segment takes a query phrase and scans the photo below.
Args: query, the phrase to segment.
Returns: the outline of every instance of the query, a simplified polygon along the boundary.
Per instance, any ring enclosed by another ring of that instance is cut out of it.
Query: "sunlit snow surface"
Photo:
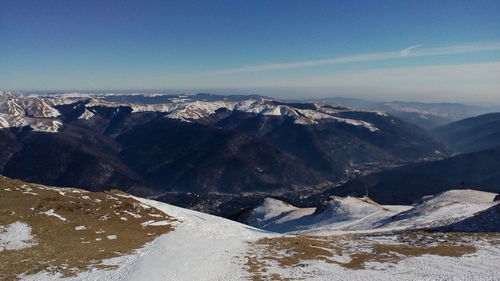
[[[107,263],[119,265],[117,270],[95,270],[83,273],[63,280],[102,280],[107,281],[130,280],[208,280],[247,280],[251,275],[245,270],[246,254],[251,246],[248,242],[255,241],[264,237],[278,237],[282,235],[267,232],[228,220],[150,200],[138,199],[145,204],[152,206],[180,220],[175,230],[161,236],[141,249],[135,254],[112,259]],[[398,263],[370,263],[367,269],[352,270],[333,264],[324,263],[320,261],[304,261],[308,274],[306,280],[419,280],[499,280],[500,272],[500,245],[477,242],[475,253],[457,257],[449,257],[430,255],[404,258]],[[491,194],[486,193],[474,194],[475,191],[462,191],[441,194],[430,199],[442,203],[438,210],[449,207],[455,203],[468,205],[463,200],[471,199],[467,208],[462,205],[463,212],[452,217],[463,217],[470,213],[472,209],[486,208],[486,202]],[[297,212],[298,208],[275,201],[268,200],[266,210],[260,209],[260,219],[268,219],[282,211]],[[269,269],[289,277],[298,278],[304,277],[304,268],[298,267],[281,268],[277,266]],[[349,212],[359,214],[373,207],[354,206],[349,202],[341,208],[347,216]],[[31,276],[25,276],[22,280],[61,280],[59,276],[47,274],[39,274]],[[423,202],[412,212],[424,213],[431,219],[436,210],[428,210]],[[395,212],[398,207],[402,217],[406,217],[413,211],[400,206],[388,211]],[[383,242],[392,241],[391,231],[376,238]],[[323,227],[322,235],[348,233],[342,231],[328,232]],[[306,210],[303,215],[307,216],[313,210]],[[340,261],[349,257],[337,257]],[[458,212],[457,208],[452,208],[453,212]],[[415,225],[413,220],[409,225]]]
[[[337,109],[327,105],[319,103],[311,104],[312,109],[306,109],[268,99],[249,99],[237,102],[224,100],[210,101],[193,100],[188,97],[184,98],[171,98],[168,103],[151,104],[129,103],[112,102],[104,99],[105,96],[72,93],[48,96],[44,96],[15,94],[10,92],[0,91],[0,128],[30,126],[34,131],[58,132],[63,126],[61,115],[55,106],[75,103],[84,101],[84,110],[77,118],[81,120],[88,120],[94,117],[95,113],[91,108],[100,106],[118,108],[122,106],[129,106],[133,112],[164,112],[166,118],[176,119],[186,122],[190,122],[209,117],[221,109],[244,112],[262,115],[285,116],[292,118],[296,124],[308,125],[315,124],[320,120],[324,119],[367,129],[372,132],[380,131],[374,124],[361,120],[339,117],[338,114],[344,112],[352,112],[357,110],[345,107]],[[384,115],[384,113],[375,111],[365,111],[379,115]]]
[[[270,231],[284,233],[291,232],[305,234],[323,235],[359,232],[373,232],[423,228],[446,225],[456,222],[471,216],[476,213],[487,209],[497,204],[493,199],[497,194],[493,193],[471,190],[451,190],[429,197],[414,206],[394,205],[380,205],[368,199],[349,197],[335,197],[327,203],[321,211],[314,208],[297,208],[281,201],[269,198],[252,211],[248,223],[254,226]]]

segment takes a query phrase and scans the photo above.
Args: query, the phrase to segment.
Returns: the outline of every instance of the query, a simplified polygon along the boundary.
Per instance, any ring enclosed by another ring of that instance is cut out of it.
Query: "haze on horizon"
[[[49,1],[5,0],[0,2],[0,90],[29,91],[127,89],[174,89],[178,91],[229,93],[252,93],[284,98],[315,98],[340,96],[379,100],[437,101],[479,103],[500,103],[500,1],[477,1],[260,1]]]

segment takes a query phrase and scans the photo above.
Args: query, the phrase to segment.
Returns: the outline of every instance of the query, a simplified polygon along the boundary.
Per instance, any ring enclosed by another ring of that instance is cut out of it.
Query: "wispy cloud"
[[[400,55],[404,57],[408,56],[411,52],[413,49],[423,46],[419,44],[420,45],[415,45],[404,49],[400,51]]]
[[[266,88],[285,88],[280,92],[284,92],[290,97],[291,93],[296,92],[298,96],[310,95],[315,96],[350,95],[366,98],[399,99],[428,101],[473,102],[484,102],[499,103],[500,83],[497,76],[500,71],[500,60],[495,62],[446,65],[434,65],[411,67],[402,67],[378,69],[372,69],[360,72],[336,74],[326,74],[322,76],[315,76],[289,79],[270,80],[247,86]]]
[[[282,63],[274,63],[255,65],[249,65],[236,68],[226,69],[204,73],[206,75],[223,75],[241,73],[293,69],[315,66],[341,64],[359,62],[377,61],[413,57],[421,57],[432,56],[449,55],[480,52],[495,50],[500,50],[500,42],[492,42],[494,43],[474,44],[467,44],[433,48],[424,48],[420,45],[414,45],[398,51],[383,52],[377,53],[371,53],[315,60],[311,60]]]

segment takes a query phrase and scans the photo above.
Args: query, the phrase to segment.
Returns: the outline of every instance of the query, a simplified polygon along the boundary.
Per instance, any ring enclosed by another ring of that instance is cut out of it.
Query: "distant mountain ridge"
[[[475,189],[483,191],[500,193],[500,168],[500,146],[499,148],[459,155],[441,160],[404,166],[361,177],[348,182],[341,186],[336,187],[322,195],[325,199],[328,194],[342,196],[350,195],[355,196],[361,196],[368,192],[370,197],[383,204],[410,204],[422,197],[453,189]]]
[[[117,95],[98,96],[77,94],[41,96],[4,93],[0,95],[2,126],[0,138],[5,149],[0,154],[2,172],[9,176],[47,184],[78,187],[95,190],[117,188],[138,194],[154,194],[167,191],[200,192],[225,192],[229,193],[278,190],[293,187],[316,185],[326,181],[336,181],[344,178],[366,163],[385,165],[396,162],[416,161],[423,158],[441,157],[445,152],[444,147],[423,130],[379,111],[371,111],[314,103],[285,103],[256,96],[220,96],[207,94],[179,96],[132,95],[128,97]],[[25,108],[15,111],[21,104],[37,104],[37,111],[46,115],[33,115]],[[136,103],[129,100],[158,98],[169,101],[164,103]],[[120,101],[109,101],[115,97]],[[38,124],[48,124],[44,128]]]
[[[457,152],[464,153],[490,149],[500,147],[500,113],[490,113],[462,120],[443,126],[434,129],[433,133],[448,144]]]
[[[463,119],[487,113],[500,111],[500,106],[480,106],[468,105],[457,103],[432,103],[414,102],[400,101],[384,102],[350,98],[336,97],[329,98],[317,99],[316,101],[334,105],[348,106],[352,106],[369,110],[377,110],[385,112],[407,122],[415,124],[423,128],[428,130]]]

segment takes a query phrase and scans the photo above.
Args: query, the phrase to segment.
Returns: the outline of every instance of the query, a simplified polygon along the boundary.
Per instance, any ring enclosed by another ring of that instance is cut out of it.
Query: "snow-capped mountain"
[[[242,191],[262,191],[285,190],[291,187],[310,186],[344,179],[367,163],[385,165],[396,162],[417,161],[426,158],[441,157],[445,152],[442,145],[421,129],[381,112],[314,103],[286,103],[259,96],[221,96],[206,94],[172,96],[140,94],[123,95],[109,94],[81,94],[77,93],[42,95],[26,95],[2,92],[0,112],[1,116],[0,142],[6,149],[0,153],[0,171],[7,175],[46,184],[73,186],[94,190],[118,188],[137,194],[156,194],[168,191],[238,193]],[[46,162],[53,163],[44,169],[39,169]]]
[[[57,132],[63,125],[57,117],[61,114],[54,107],[53,100],[41,97],[26,97],[11,93],[12,92],[4,92],[0,91],[0,128],[19,127],[29,126],[36,131]]]
[[[164,103],[149,104],[107,101],[108,95],[94,95],[63,94],[51,96],[21,95],[8,92],[0,92],[0,112],[3,116],[0,123],[4,127],[19,127],[28,125],[37,128],[37,119],[44,118],[52,119],[61,115],[55,106],[85,101],[85,108],[100,107],[115,107],[126,106],[132,108],[132,112],[164,112],[166,118],[178,119],[187,122],[210,117],[219,110],[237,111],[265,115],[292,117],[297,124],[315,124],[321,119],[329,119],[355,126],[360,126],[372,131],[379,130],[374,125],[366,121],[339,117],[337,115],[342,112],[359,111],[351,108],[337,108],[318,103],[311,104],[306,108],[297,107],[292,104],[287,104],[264,98],[255,99],[251,98],[240,101],[222,100],[204,101],[188,96],[174,97],[170,98]],[[77,118],[84,119],[90,119],[93,115],[92,110],[86,110]],[[57,131],[58,127],[46,130],[52,132]],[[383,111],[374,113],[384,115]]]
[[[384,102],[378,102],[366,100],[339,97],[337,98],[329,98],[317,99],[317,101],[327,104],[342,106],[352,106],[368,110],[376,110],[388,113],[400,119],[417,125],[428,130],[463,119],[491,112],[495,112],[499,111],[498,106],[478,106],[455,103],[433,103],[411,102],[400,101]]]
[[[427,129],[433,129],[437,127],[463,119],[491,112],[499,111],[498,107],[477,106],[454,103],[429,103],[409,102],[393,101],[395,102],[379,103],[370,107],[372,109],[381,110],[406,121],[413,123]]]

